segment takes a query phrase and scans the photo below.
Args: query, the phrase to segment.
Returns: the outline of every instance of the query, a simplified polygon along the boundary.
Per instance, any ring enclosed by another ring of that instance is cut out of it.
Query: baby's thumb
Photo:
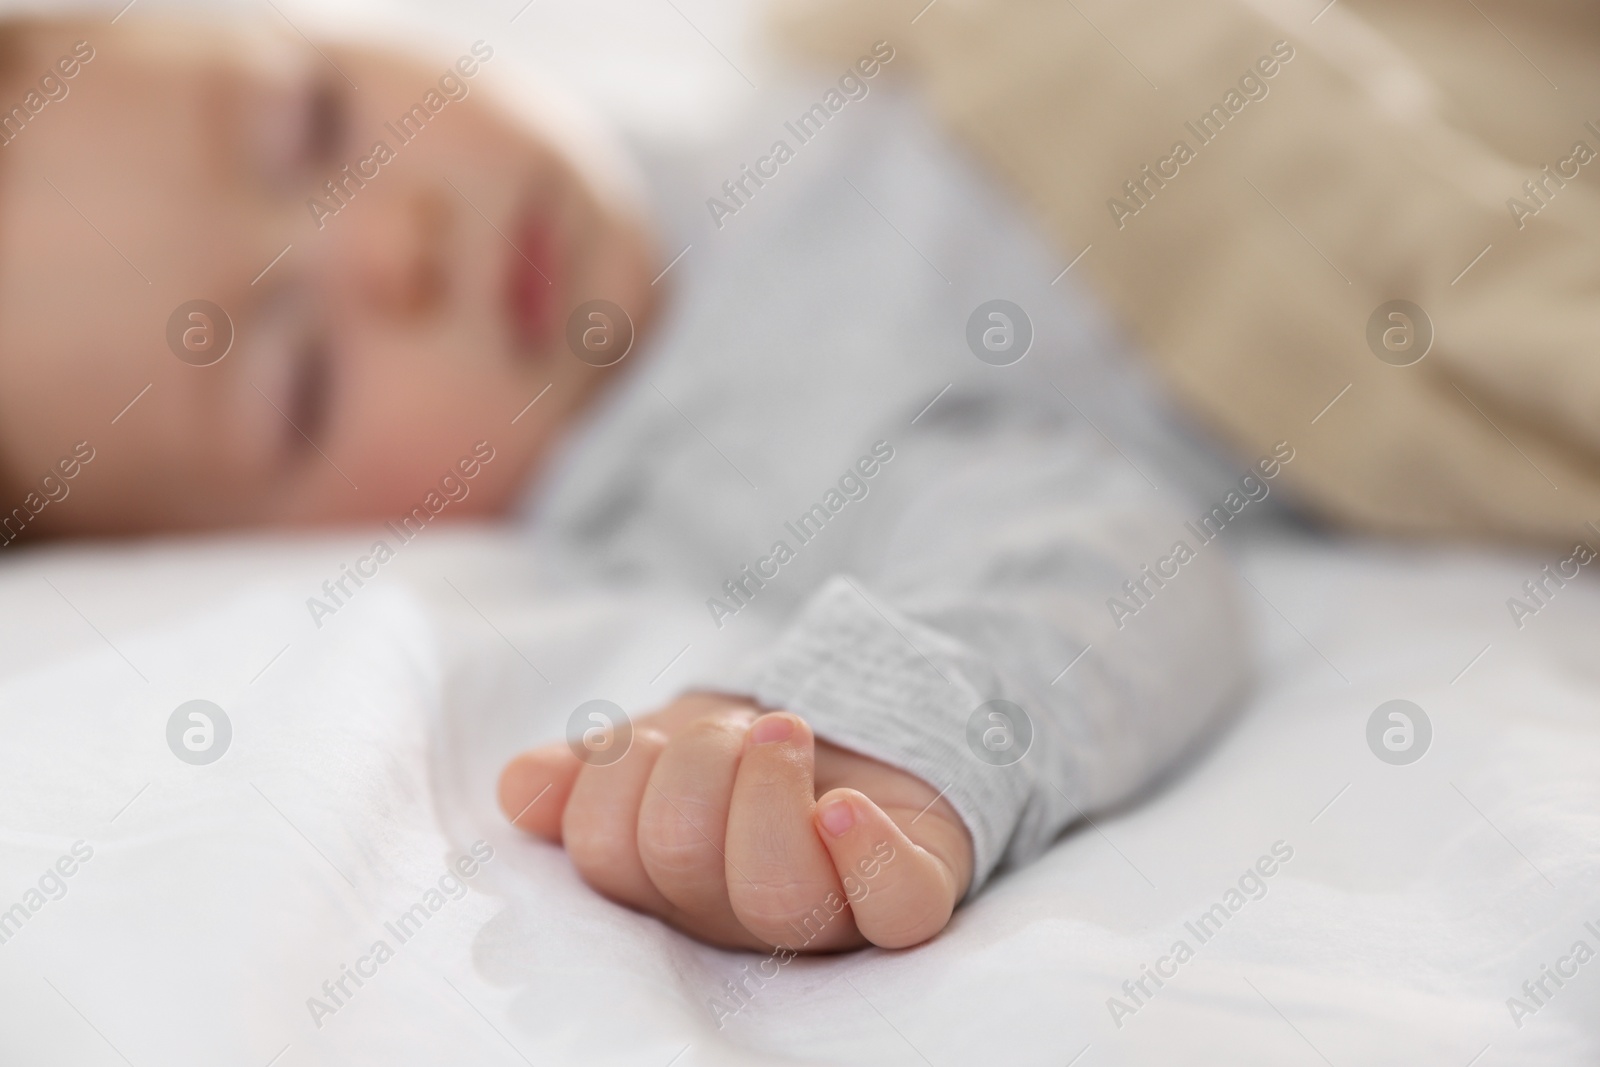
[[[932,816],[917,830],[927,847],[907,834],[882,808],[856,789],[835,788],[818,799],[816,817],[820,835],[833,860],[861,935],[883,948],[904,948],[923,942],[944,928],[966,887],[967,873],[948,857],[962,855],[960,836],[964,831]]]

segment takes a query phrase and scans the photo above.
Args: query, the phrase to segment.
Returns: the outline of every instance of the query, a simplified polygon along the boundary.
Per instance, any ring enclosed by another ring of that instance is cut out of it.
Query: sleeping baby
[[[702,672],[667,706],[634,716],[586,712],[573,735],[511,757],[496,786],[504,815],[528,834],[561,845],[594,890],[710,943],[784,953],[909,946],[934,936],[997,869],[1036,858],[1066,827],[1145,788],[1219,721],[1247,673],[1234,582],[1221,549],[1200,546],[1176,570],[1159,568],[1183,536],[1183,517],[1103,431],[1095,389],[1110,348],[1053,254],[910,100],[893,92],[894,41],[875,42],[853,64],[776,89],[728,142],[688,154],[640,137],[624,145],[563,107],[494,95],[507,42],[466,41],[428,62],[232,25],[141,21],[137,10],[117,23],[7,22],[0,31],[0,470],[6,550],[51,537],[405,521],[418,500],[440,498],[440,517],[502,517],[521,524],[551,573],[572,587],[668,589],[701,611]]]

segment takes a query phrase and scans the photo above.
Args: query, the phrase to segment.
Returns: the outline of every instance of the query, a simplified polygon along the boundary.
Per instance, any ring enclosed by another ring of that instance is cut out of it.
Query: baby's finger
[[[836,788],[818,799],[816,817],[821,838],[831,856],[860,933],[873,943],[886,949],[916,945],[938,933],[948,922],[962,888],[950,866],[941,857],[911,841],[895,822],[867,796],[850,788]]]
[[[637,851],[636,836],[638,813],[652,769],[668,742],[665,735],[651,728],[634,728],[630,750],[614,763],[585,765],[571,791],[562,820],[562,841],[576,869],[591,886],[615,901],[662,916],[672,915],[674,910],[650,880]]]
[[[553,842],[560,842],[562,816],[570,794],[583,765],[565,743],[557,743],[524,752],[513,758],[501,772],[498,787],[498,803],[511,823],[521,829]]]
[[[726,829],[727,879],[731,906],[744,927],[767,944],[811,952],[859,944],[832,860],[813,823],[814,799],[814,742],[809,726],[791,713],[774,713],[759,718],[751,727],[737,775]]]
[[[668,900],[709,927],[726,929],[723,940],[744,933],[729,905],[724,838],[728,811],[748,727],[754,713],[741,712],[703,717],[676,733],[656,764],[641,803],[638,824],[638,850],[648,875]]]

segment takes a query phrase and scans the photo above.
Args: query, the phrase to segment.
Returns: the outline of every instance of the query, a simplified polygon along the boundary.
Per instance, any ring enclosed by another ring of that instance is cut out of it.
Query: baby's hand
[[[564,846],[582,877],[609,898],[659,917],[699,939],[737,947],[832,951],[872,944],[893,948],[918,944],[942,930],[970,883],[973,860],[970,834],[950,803],[925,781],[814,738],[805,721],[787,712],[764,714],[749,700],[713,695],[692,695],[634,723],[631,747],[616,763],[587,765],[563,742],[519,754],[504,770],[499,783],[499,803],[516,826]]]

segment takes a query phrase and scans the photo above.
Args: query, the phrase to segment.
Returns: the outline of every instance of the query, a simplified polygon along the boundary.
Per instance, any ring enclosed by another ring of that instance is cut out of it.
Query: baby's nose
[[[363,191],[368,202],[354,202],[338,217],[327,221],[336,245],[334,284],[348,297],[390,315],[405,318],[425,317],[442,303],[447,282],[444,249],[450,221],[450,206],[444,198],[426,189],[389,192],[370,188]]]

